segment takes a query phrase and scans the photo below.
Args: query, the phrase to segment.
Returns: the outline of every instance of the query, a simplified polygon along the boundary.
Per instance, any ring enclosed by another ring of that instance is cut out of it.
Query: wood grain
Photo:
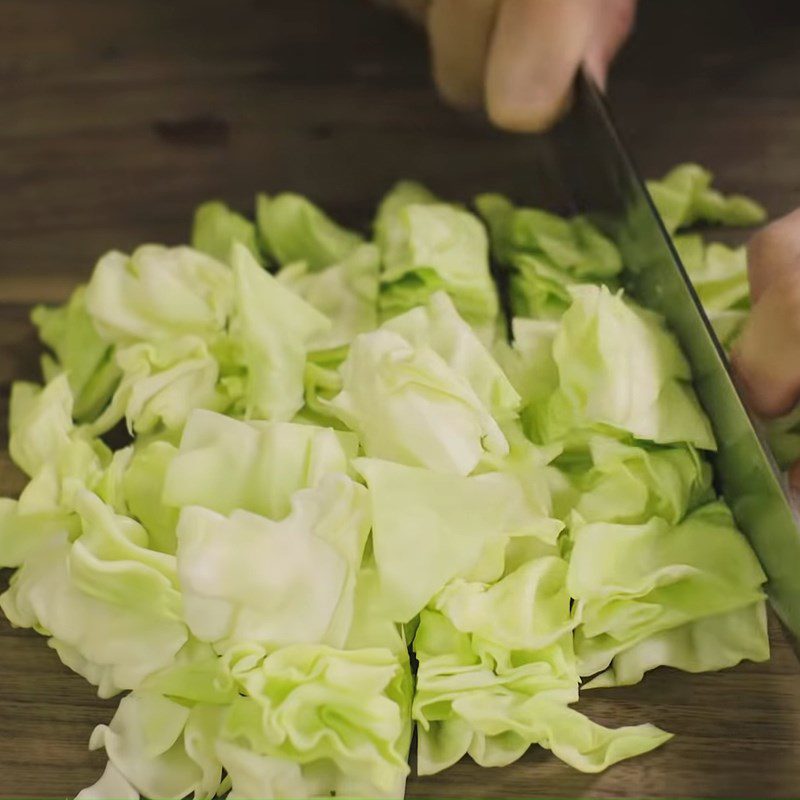
[[[533,201],[551,191],[534,177],[535,150],[526,138],[504,136],[441,106],[431,91],[423,42],[410,26],[354,0],[0,0],[0,189],[0,435],[4,443],[7,387],[16,378],[36,378],[38,347],[27,319],[31,303],[62,300],[103,251],[149,241],[178,242],[186,238],[193,205],[218,196],[247,211],[256,191],[291,188],[309,193],[347,222],[365,225],[375,199],[398,177],[420,177],[445,195],[466,199],[477,190],[499,189]],[[800,10],[794,3],[771,0],[644,1],[636,37],[618,63],[611,97],[636,156],[648,174],[658,174],[679,160],[696,159],[715,169],[723,186],[754,194],[776,215],[800,204],[800,57]],[[800,793],[800,666],[775,621],[771,621],[772,661],[698,677],[662,669],[632,689],[588,692],[580,706],[598,721],[614,724],[650,720],[678,734],[662,750],[591,777],[574,772],[538,748],[508,768],[484,770],[465,760],[441,776],[409,780],[411,797],[797,797]],[[0,797],[66,797],[97,777],[104,759],[85,748],[93,724],[110,719],[114,703],[98,700],[84,681],[66,671],[44,641],[28,631],[15,631],[0,622]],[[24,483],[3,450],[0,454],[0,494],[16,494]]]

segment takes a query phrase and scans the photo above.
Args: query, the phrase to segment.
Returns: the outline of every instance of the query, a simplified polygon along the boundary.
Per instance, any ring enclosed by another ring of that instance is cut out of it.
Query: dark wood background
[[[398,177],[421,177],[443,194],[465,199],[476,190],[500,189],[524,198],[538,196],[529,141],[502,135],[440,106],[430,87],[423,41],[411,27],[359,0],[0,0],[0,436],[4,443],[7,387],[17,377],[35,377],[37,347],[26,317],[31,303],[62,300],[103,251],[149,241],[185,241],[192,210],[202,200],[218,196],[247,211],[255,191],[290,188],[306,192],[348,222],[364,224],[378,196]],[[800,5],[772,0],[643,0],[636,37],[618,62],[610,93],[619,121],[644,172],[655,176],[681,160],[696,159],[716,171],[721,185],[762,199],[774,217],[800,204]],[[600,776],[581,776],[538,748],[507,769],[483,770],[466,761],[438,777],[409,780],[409,795],[455,797],[608,796],[800,797],[800,667],[777,625],[772,624],[773,661],[700,677],[660,670],[632,689],[588,693],[581,706],[597,720],[612,724],[650,720],[678,734],[672,743],[650,755],[615,767]],[[0,622],[0,797],[69,797],[99,774],[104,758],[85,749],[92,726],[111,717],[113,703],[98,701],[88,685],[64,669],[39,636],[12,630]],[[0,493],[14,494],[23,484],[4,452],[0,454]]]

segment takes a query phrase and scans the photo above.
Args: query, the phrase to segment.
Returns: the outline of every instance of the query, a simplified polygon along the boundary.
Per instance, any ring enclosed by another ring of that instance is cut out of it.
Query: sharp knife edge
[[[696,392],[713,425],[719,449],[713,459],[718,488],[729,504],[737,522],[751,542],[768,577],[767,592],[779,616],[795,637],[800,638],[800,519],[790,499],[786,479],[778,469],[759,422],[750,415],[735,384],[728,362],[644,183],[624,145],[603,96],[590,78],[583,74],[577,80],[574,108],[552,134],[555,157],[578,210],[589,214],[614,237],[620,247],[628,276],[627,291],[644,305],[662,314],[679,341],[691,365]]]

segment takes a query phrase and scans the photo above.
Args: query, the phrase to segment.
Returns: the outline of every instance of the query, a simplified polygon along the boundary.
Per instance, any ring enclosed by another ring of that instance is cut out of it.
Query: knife
[[[551,135],[555,160],[564,186],[569,187],[574,211],[587,214],[618,243],[626,269],[624,280],[627,292],[641,303],[663,315],[691,364],[696,392],[711,421],[719,449],[712,457],[718,490],[727,501],[741,530],[747,535],[768,577],[767,590],[772,604],[785,626],[800,639],[800,517],[790,501],[788,483],[775,462],[759,421],[749,413],[726,358],[654,204],[620,136],[604,98],[590,77],[582,73],[576,81],[574,107]]]

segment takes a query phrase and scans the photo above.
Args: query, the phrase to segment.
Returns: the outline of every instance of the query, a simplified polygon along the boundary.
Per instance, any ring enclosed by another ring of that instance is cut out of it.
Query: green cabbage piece
[[[305,262],[311,271],[317,271],[342,261],[364,242],[361,236],[338,225],[304,197],[291,193],[283,193],[273,197],[262,194],[257,197],[256,212],[256,222],[259,236],[270,256],[282,266],[300,261]]]
[[[729,612],[701,618],[677,627],[655,633],[619,652],[606,670],[582,686],[586,689],[633,685],[641,681],[647,672],[658,667],[665,666],[692,673],[726,669],[746,660],[757,662],[768,661],[770,654],[766,604],[757,602]]]
[[[475,198],[475,207],[490,229],[493,253],[499,262],[519,268],[517,258],[521,256],[531,256],[530,262],[551,268],[554,279],[559,271],[576,281],[610,280],[622,271],[622,262],[619,252],[613,242],[585,217],[579,216],[567,219],[540,209],[515,207],[511,201],[499,194],[482,194]]]
[[[475,198],[475,205],[490,230],[492,251],[496,260],[510,271],[509,291],[512,309],[517,316],[541,319],[558,319],[571,304],[570,287],[583,282],[601,282],[613,286],[622,268],[621,257],[615,245],[587,219],[581,216],[565,219],[540,209],[515,207],[506,197],[496,194],[483,194]]]
[[[278,646],[300,642],[325,642],[339,647],[345,642],[353,612],[355,582],[370,526],[367,492],[363,487],[342,474],[327,475],[317,487],[300,490],[293,495],[291,513],[279,521],[238,509],[227,517],[196,505],[184,506],[177,527],[177,567],[182,589],[184,618],[196,638],[224,646],[231,642],[258,641]],[[251,564],[262,565],[259,571],[253,571]]]
[[[140,794],[117,768],[111,762],[107,762],[106,767],[100,779],[90,786],[83,789],[76,795],[75,800],[108,800],[113,797],[117,800],[140,800]]]
[[[557,366],[553,356],[553,344],[559,329],[559,323],[553,320],[531,319],[516,316],[512,321],[512,342],[511,346],[500,343],[495,346],[495,355],[520,397],[521,415],[529,434],[535,423],[535,411],[558,387],[559,379]],[[534,434],[531,438],[542,439]]]
[[[605,287],[582,285],[571,288],[573,303],[563,317],[553,343],[552,355],[559,373],[559,386],[543,406],[538,422],[545,440],[558,440],[577,428],[604,426],[628,432],[637,438],[663,444],[685,442],[707,450],[716,448],[709,421],[701,409],[690,383],[689,366],[675,340],[655,314],[640,308],[619,294],[613,294]]]
[[[116,360],[123,376],[108,407],[89,427],[94,434],[103,434],[124,418],[129,432],[137,434],[145,434],[160,430],[180,432],[190,414],[196,407],[223,411],[230,403],[230,398],[218,388],[219,368],[218,362],[203,339],[196,336],[186,336],[178,338],[153,342],[144,342],[117,349]]]
[[[365,556],[356,578],[353,615],[345,646],[347,650],[369,648],[386,648],[396,655],[406,657],[408,649],[407,637],[404,632],[404,626],[393,621],[390,617],[380,613],[382,593],[380,577],[373,555],[368,552]]]
[[[144,686],[123,700],[111,724],[96,728],[90,745],[105,748],[110,764],[99,783],[87,790],[86,798],[102,797],[106,785],[156,797],[181,797],[192,791],[199,799],[230,793],[236,797],[316,797],[333,795],[352,797],[402,797],[408,767],[406,758],[411,734],[410,715],[412,684],[407,654],[376,647],[343,651],[317,644],[287,646],[271,652],[258,644],[246,642],[217,654],[196,644],[179,654],[174,665],[150,677]]]
[[[644,447],[596,434],[588,439],[588,447],[592,468],[577,474],[575,480],[575,501],[572,507],[586,522],[644,523],[655,517],[659,517],[672,524],[678,524],[688,511],[713,499],[711,468],[691,446],[669,447]]]
[[[675,237],[674,242],[704,307],[713,311],[721,311],[733,308],[747,308],[749,304],[749,290],[747,274],[747,256],[745,247],[731,248],[719,243],[711,243],[706,246],[699,234],[683,234]]]
[[[545,320],[558,319],[566,311],[570,304],[569,287],[579,283],[564,270],[553,265],[546,259],[524,253],[512,256],[513,271],[511,277],[509,290],[512,309],[516,316]]]
[[[431,296],[426,304],[413,309],[384,323],[382,328],[400,334],[414,347],[429,347],[445,360],[448,366],[468,382],[474,392],[496,420],[502,422],[516,417],[520,404],[520,398],[506,375],[476,333],[459,314],[453,302],[445,292],[437,292]]]
[[[499,538],[504,546],[507,538],[519,523],[514,517],[521,502],[519,483],[501,473],[488,473],[480,476],[468,477],[406,466],[376,459],[357,459],[354,464],[367,482],[372,511],[372,541],[381,592],[380,609],[390,620],[401,622],[409,622],[449,580],[459,575],[469,575]],[[407,579],[413,573],[414,581]]]
[[[195,211],[190,243],[194,249],[204,253],[223,263],[229,262],[234,243],[238,243],[246,247],[257,260],[261,259],[256,233],[255,224],[241,215],[233,211],[223,203],[216,200],[201,205]]]
[[[152,691],[141,690],[130,694],[122,699],[110,725],[99,725],[93,732],[90,741],[90,749],[105,749],[109,759],[107,769],[99,782],[77,796],[86,800],[141,796],[179,798],[191,794],[199,800],[210,800],[223,788],[222,765],[215,750],[222,721],[223,708],[207,705],[190,706]]]
[[[28,382],[16,382],[12,385],[9,415],[9,454],[16,465],[31,477],[56,459],[61,449],[69,443],[74,427],[72,416],[74,401],[67,377],[60,374],[44,387]]]
[[[109,450],[101,443],[83,438],[73,424],[69,411],[72,405],[71,393],[65,375],[60,375],[43,388],[33,384],[19,382],[12,386],[10,433],[12,459],[32,477],[16,501],[4,497],[0,503],[0,566],[19,568],[55,536],[66,535],[71,541],[80,533],[80,523],[74,512],[74,498],[79,489],[99,483],[111,457]]]
[[[407,180],[401,180],[395,184],[387,194],[382,198],[373,224],[376,243],[382,251],[397,249],[401,248],[405,239],[405,230],[401,224],[397,224],[402,210],[411,205],[433,205],[440,202],[436,195],[418,182]]]
[[[488,242],[485,230],[477,218],[463,209],[439,201],[423,188],[408,182],[400,182],[382,201],[375,220],[376,241],[381,249],[383,265],[380,307],[388,317],[424,303],[433,292],[442,289],[450,295],[462,316],[471,324],[491,328],[498,313],[497,293],[489,271]]]
[[[739,334],[747,318],[750,306],[746,247],[731,248],[719,243],[711,243],[706,245],[699,234],[681,234],[674,237],[674,243],[701,302],[723,347],[729,349]]]
[[[115,451],[98,478],[87,483],[98,496],[119,515],[127,515],[143,525],[148,534],[148,548],[174,556],[177,544],[175,534],[179,509],[165,505],[162,498],[166,473],[178,449],[172,443],[156,438],[141,438],[128,447]]]
[[[373,457],[387,458],[406,463],[466,474],[473,470],[486,450],[507,452],[507,443],[497,423],[465,380],[456,374],[438,354],[429,347],[415,348],[400,335],[388,330],[380,330],[355,340],[342,367],[343,390],[330,402],[330,407],[341,420],[358,434],[366,453]]]
[[[196,505],[227,515],[240,508],[279,521],[289,514],[294,493],[301,489],[315,487],[327,474],[348,473],[350,459],[357,455],[358,441],[354,434],[311,425],[281,422],[240,421],[209,411],[197,410],[191,416],[184,430],[179,449],[170,460],[163,480],[162,499],[164,504],[178,508]]]
[[[412,716],[417,722],[418,749],[417,762],[419,774],[432,774],[447,768],[467,753],[481,766],[504,766],[519,758],[535,743],[552,750],[555,755],[583,772],[597,772],[620,760],[650,751],[671,737],[650,724],[612,730],[601,727],[567,705],[578,699],[578,682],[570,632],[569,601],[563,582],[566,565],[559,558],[548,558],[516,570],[489,590],[476,586],[470,593],[480,606],[455,620],[440,611],[423,610],[413,647],[419,664]],[[517,595],[519,589],[537,595],[545,617],[535,621]],[[492,628],[485,616],[501,609],[505,619],[516,622],[512,627]],[[505,592],[502,587],[505,581],[514,581]]]
[[[170,443],[156,440],[134,448],[131,458],[121,478],[121,492],[123,496],[127,513],[142,524],[149,533],[149,548],[174,555],[178,546],[175,532],[178,519],[178,511],[166,503],[164,498],[166,477],[178,450]]]
[[[101,337],[110,343],[123,345],[146,341],[155,341],[190,334],[209,340],[217,336],[224,327],[230,312],[233,295],[232,273],[228,267],[206,255],[186,247],[167,248],[155,245],[147,245],[137,248],[130,257],[114,250],[99,259],[86,289],[85,301],[88,314]]]
[[[513,650],[530,651],[540,650],[562,639],[564,635],[570,633],[574,625],[568,614],[569,601],[565,586],[567,566],[566,561],[555,555],[530,559],[493,584],[455,579],[445,586],[429,605],[444,614],[457,630],[471,634],[485,641]],[[519,609],[512,611],[518,605]]]
[[[64,663],[97,686],[100,696],[108,697],[122,690],[136,688],[146,676],[170,664],[188,637],[182,618],[174,557],[148,549],[148,533],[130,517],[116,515],[97,497],[85,489],[78,489],[72,501],[80,528],[74,539],[67,528],[50,532],[27,556],[11,579],[9,588],[0,598],[0,606],[13,625],[34,628],[46,635]]]
[[[80,528],[74,510],[75,495],[79,490],[99,484],[111,459],[111,452],[102,442],[85,438],[81,429],[75,427],[71,418],[72,398],[66,376],[61,374],[43,388],[35,384],[19,382],[12,386],[10,422],[10,449],[12,460],[31,477],[17,501],[3,499],[3,524],[0,530],[0,565],[20,567],[41,545],[56,535],[66,535],[72,540],[77,536]]]
[[[227,742],[240,743],[246,753],[262,758],[247,758],[245,753],[223,748],[223,760],[233,780],[233,792],[238,795],[244,782],[258,793],[243,796],[280,796],[315,797],[333,794],[345,796],[400,796],[409,770],[406,758],[410,739],[409,711],[412,685],[407,661],[382,648],[342,651],[319,645],[298,645],[280,649],[268,655],[247,650],[227,654],[240,694],[235,698],[225,716],[221,737]]]
[[[66,304],[55,308],[35,306],[30,317],[38,330],[40,340],[49,347],[54,356],[47,354],[42,356],[42,372],[47,383],[62,372],[67,375],[74,399],[74,417],[79,420],[90,420],[97,416],[107,404],[119,379],[119,370],[113,358],[113,349],[97,332],[86,307],[86,288],[82,286],[75,290]]]
[[[331,323],[327,318],[265,271],[261,267],[246,248],[238,244],[233,248],[234,300],[230,326],[230,334],[234,361],[245,368],[244,411],[246,416],[265,419],[290,420],[303,405],[303,378],[309,343],[329,330]]]
[[[732,226],[749,226],[761,223],[767,217],[763,207],[751,199],[738,195],[725,196],[711,187],[712,177],[710,172],[696,164],[686,163],[675,167],[661,179],[648,181],[647,186],[669,233],[699,222]]]
[[[380,257],[378,249],[373,244],[365,244],[357,247],[345,256],[343,260],[318,271],[312,271],[304,261],[287,265],[276,276],[278,280],[298,294],[311,305],[331,320],[331,328],[309,342],[310,350],[329,350],[347,345],[357,334],[377,328]]]
[[[734,665],[744,657],[768,658],[768,644],[763,614],[765,575],[745,538],[736,528],[729,510],[722,502],[714,502],[697,509],[676,526],[657,516],[637,525],[601,522],[573,523],[567,586],[574,603],[573,614],[579,624],[574,637],[580,675],[593,675],[607,670],[614,661],[615,669],[600,679],[600,685],[609,685],[629,674],[634,682],[640,678],[639,669],[624,660],[617,675],[616,658],[637,645],[639,649],[631,659],[646,670],[663,662],[694,672]],[[716,650],[701,639],[694,645],[698,628],[686,630],[700,620],[741,611],[728,631],[728,618],[720,629],[720,642],[728,638],[727,647]],[[730,646],[731,636],[737,636],[737,646]],[[667,631],[677,631],[673,636],[663,636]]]

